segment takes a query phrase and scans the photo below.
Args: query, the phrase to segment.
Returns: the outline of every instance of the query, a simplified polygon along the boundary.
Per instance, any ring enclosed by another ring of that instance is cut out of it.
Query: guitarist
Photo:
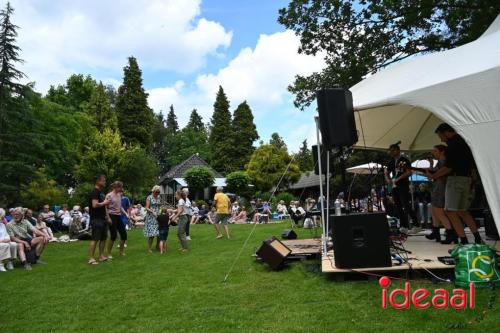
[[[408,179],[412,172],[410,168],[411,164],[407,158],[401,155],[399,142],[394,144],[390,145],[388,153],[390,155],[391,159],[384,171],[385,179],[387,183],[392,189],[392,194],[396,211],[397,214],[400,220],[400,230],[402,233],[417,233],[422,230],[418,224],[418,220],[414,210],[411,206],[410,199],[409,179]],[[409,214],[415,226],[410,232],[408,230],[409,225],[408,218]]]

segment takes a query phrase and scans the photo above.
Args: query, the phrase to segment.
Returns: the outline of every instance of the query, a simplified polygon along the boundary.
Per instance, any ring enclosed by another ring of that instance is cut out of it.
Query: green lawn
[[[36,265],[31,272],[20,269],[0,275],[0,332],[236,332],[432,332],[449,331],[449,324],[468,323],[464,331],[498,332],[500,316],[496,300],[492,310],[488,310],[482,320],[475,320],[487,307],[490,291],[477,290],[476,310],[381,310],[381,292],[377,281],[362,279],[357,281],[335,282],[319,273],[316,261],[294,262],[289,269],[273,273],[250,256],[262,240],[272,235],[279,235],[288,224],[275,225],[258,225],[228,281],[222,283],[225,274],[253,226],[249,225],[231,226],[234,237],[230,240],[214,240],[213,226],[201,225],[192,226],[191,252],[184,254],[177,252],[178,244],[175,228],[171,230],[168,254],[146,254],[146,243],[141,230],[131,231],[127,257],[96,266],[86,264],[87,242],[50,244],[43,258],[49,265]],[[412,285],[436,288],[425,281]],[[301,229],[299,235],[305,238],[310,232]]]

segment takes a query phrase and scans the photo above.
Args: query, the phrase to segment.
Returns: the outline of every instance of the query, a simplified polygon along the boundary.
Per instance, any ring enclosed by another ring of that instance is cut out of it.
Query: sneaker
[[[215,238],[218,239],[224,238],[223,237],[223,235],[219,235]]]
[[[190,241],[191,239],[191,237],[190,236],[186,236],[186,239]]]
[[[408,231],[408,234],[417,234],[421,232],[422,230],[422,228],[418,227],[414,227]]]
[[[6,268],[5,268],[4,264],[0,264],[0,272],[7,272]]]
[[[28,271],[32,270],[32,267],[30,263],[25,263],[24,266],[25,270],[30,270]]]
[[[8,261],[6,267],[7,270],[13,270],[14,268],[13,262],[12,261]]]
[[[408,234],[408,229],[404,227],[402,227],[399,229],[402,234]]]

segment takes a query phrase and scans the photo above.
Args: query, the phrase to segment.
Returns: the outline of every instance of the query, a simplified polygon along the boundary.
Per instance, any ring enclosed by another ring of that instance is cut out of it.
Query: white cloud
[[[299,39],[291,30],[267,35],[261,35],[254,49],[248,48],[243,49],[228,65],[216,74],[208,74],[199,76],[196,82],[200,90],[209,95],[214,95],[219,85],[223,86],[230,99],[239,101],[248,100],[252,103],[269,105],[282,103],[288,96],[287,87],[292,81],[296,74],[308,74],[323,68],[324,62],[321,56],[313,57],[297,53]]]
[[[207,55],[216,55],[231,44],[232,35],[221,24],[198,17],[200,13],[201,0],[130,0],[112,1],[84,0],[66,1],[62,0],[42,1],[15,0],[12,4],[16,11],[13,21],[21,27],[18,42],[22,49],[22,55],[26,63],[22,69],[37,83],[40,90],[46,90],[50,83],[59,82],[75,71],[97,71],[101,69],[114,71],[118,75],[126,61],[126,57],[133,55],[137,57],[142,68],[177,71],[183,73],[192,72],[204,67]]]
[[[271,132],[278,131],[286,140],[290,149],[297,150],[303,140],[307,138],[309,143],[315,142],[315,127],[312,112],[305,114],[293,108],[293,99],[287,88],[297,74],[307,75],[324,67],[323,57],[319,55],[315,57],[298,54],[299,39],[290,30],[267,35],[261,35],[254,49],[245,48],[223,68],[216,73],[200,74],[193,85],[177,84],[168,87],[152,89],[148,91],[150,95],[149,100],[150,106],[158,112],[162,110],[166,111],[170,104],[174,104],[181,125],[185,124],[188,120],[190,109],[197,108],[205,121],[209,120],[213,111],[213,105],[219,85],[223,87],[231,103],[232,111],[242,100],[247,100],[252,108],[258,128],[262,140],[267,141]]]

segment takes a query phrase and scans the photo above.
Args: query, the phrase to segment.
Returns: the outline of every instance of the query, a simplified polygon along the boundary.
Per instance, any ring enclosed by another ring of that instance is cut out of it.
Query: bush
[[[271,196],[271,192],[265,191],[257,191],[255,194],[255,198],[261,199],[263,201],[269,201],[269,200]]]
[[[201,208],[202,205],[205,205],[207,208],[208,210],[209,206],[204,200],[195,200],[196,204],[197,204],[198,208]]]
[[[231,173],[227,175],[226,179],[227,189],[228,191],[233,192],[237,194],[243,194],[247,192],[249,188],[250,181],[250,177],[248,175],[245,171],[237,171]]]

